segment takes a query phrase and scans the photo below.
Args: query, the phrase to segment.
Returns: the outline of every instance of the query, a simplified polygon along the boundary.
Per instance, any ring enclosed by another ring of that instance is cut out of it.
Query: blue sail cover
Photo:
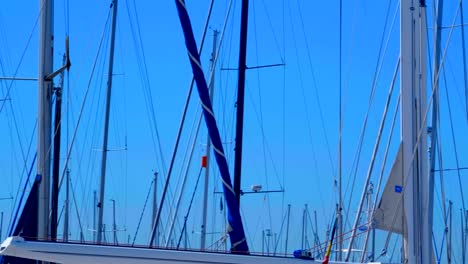
[[[205,77],[200,63],[200,59],[191,24],[185,4],[185,0],[175,0],[180,21],[184,34],[185,42],[197,87],[203,110],[204,117],[213,147],[214,155],[220,171],[221,179],[223,186],[224,196],[226,200],[228,219],[228,231],[231,243],[231,253],[248,254],[249,251],[239,210],[239,206],[232,187],[230,175],[219,132],[214,115],[207,85]]]

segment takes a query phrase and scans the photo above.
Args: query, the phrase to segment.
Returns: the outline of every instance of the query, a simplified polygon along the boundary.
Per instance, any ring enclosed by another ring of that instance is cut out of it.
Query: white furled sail
[[[403,234],[403,223],[404,219],[403,214],[403,185],[404,181],[403,176],[403,168],[402,145],[401,143],[398,151],[384,190],[381,197],[378,207],[375,211],[372,218],[375,228],[401,234]]]

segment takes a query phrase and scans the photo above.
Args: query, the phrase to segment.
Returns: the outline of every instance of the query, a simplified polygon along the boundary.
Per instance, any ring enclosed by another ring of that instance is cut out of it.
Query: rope
[[[353,235],[352,233],[354,230],[354,229],[344,233],[340,236],[337,236],[335,242],[331,245],[338,245],[340,242],[341,241],[337,239],[340,238],[343,242],[350,239],[354,239],[354,237],[357,237],[365,233],[369,233],[369,229],[365,230],[366,231],[361,231]],[[316,250],[325,250],[328,243],[328,241],[325,241],[318,245],[313,247],[308,248],[307,250],[311,251]],[[345,237],[345,235],[350,234],[351,232],[351,236],[347,237]],[[362,225],[367,225],[370,223],[365,223]]]

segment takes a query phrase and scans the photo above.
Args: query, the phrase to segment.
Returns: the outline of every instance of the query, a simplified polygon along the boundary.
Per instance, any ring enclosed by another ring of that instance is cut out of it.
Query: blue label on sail
[[[401,193],[403,189],[403,187],[398,185],[395,185],[395,192],[397,193]]]

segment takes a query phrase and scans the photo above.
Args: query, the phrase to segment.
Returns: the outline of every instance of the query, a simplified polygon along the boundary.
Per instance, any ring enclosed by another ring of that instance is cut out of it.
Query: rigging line
[[[343,209],[342,186],[342,133],[343,129],[342,106],[342,28],[343,24],[342,5],[342,0],[340,0],[339,3],[339,86],[338,84],[339,90],[339,121],[338,119],[339,124],[338,129],[339,129],[338,150],[338,199],[337,218],[335,223],[337,224],[337,235],[338,249],[339,251],[337,255],[338,260],[341,261],[342,260],[343,240]]]
[[[442,144],[441,133],[440,129],[437,134],[436,142],[436,146],[438,153],[439,173],[440,180],[440,184],[442,200],[442,204],[444,208],[444,213],[446,213],[445,205],[446,199],[445,187],[444,174],[443,163],[442,148],[443,150]],[[436,113],[437,117],[437,127],[441,127],[440,124],[440,109],[438,108]],[[439,93],[438,92],[435,96],[439,97]],[[445,220],[444,222],[447,227],[447,223]],[[435,149],[431,151],[435,152]]]
[[[309,43],[305,30],[304,20],[303,18],[301,5],[299,0],[296,0],[298,8],[299,18],[301,22],[301,27],[305,44],[306,46],[307,56],[311,73],[313,85],[312,85],[315,96],[315,100],[319,111],[319,115],[322,132],[324,136],[325,141],[325,145],[326,145],[331,167],[333,174],[336,174],[336,168],[335,168],[331,152],[331,149],[325,127],[325,123],[323,115],[323,109],[321,105],[321,102],[317,87],[317,82],[313,65],[312,60]],[[340,42],[340,73],[341,71],[341,40]],[[341,83],[341,72],[340,74],[340,85]]]
[[[398,75],[398,71],[400,67],[400,57],[398,57],[397,65],[396,65],[392,80],[385,105],[384,112],[381,121],[374,147],[374,149],[372,152],[372,156],[367,173],[366,180],[363,189],[360,202],[359,203],[359,207],[354,224],[354,228],[357,228],[364,203],[365,198],[367,194],[367,191],[369,187],[370,178],[372,177],[373,169],[374,169],[375,159],[379,150],[380,142],[382,135],[383,129],[385,125],[385,121],[387,117],[388,109],[393,92],[393,88],[395,87],[395,82]],[[366,250],[369,236],[369,231],[366,236],[363,252]],[[353,241],[351,237],[351,241],[347,250],[351,250]],[[363,253],[361,256],[361,261],[364,261],[365,254]],[[379,180],[379,184],[381,183],[382,173]],[[347,260],[349,257],[349,252],[345,259]],[[373,206],[375,208],[375,202]],[[398,100],[400,97],[398,95]]]
[[[137,35],[132,16],[130,12],[130,8],[126,8],[128,18],[130,26],[133,42],[135,55],[137,60],[138,71],[139,71],[141,85],[144,96],[145,102],[145,107],[146,107],[148,123],[153,124],[154,120],[152,117],[150,107],[151,103],[149,98],[153,98],[148,95],[149,88],[148,90],[146,86],[149,86],[149,81],[145,73],[143,60],[146,61],[146,59],[141,59],[142,55],[141,55],[139,50],[143,48],[139,46],[139,42],[137,40]],[[157,162],[161,168],[164,175],[166,172],[165,162],[162,159],[160,155],[158,157],[158,149],[154,133],[154,126],[150,125],[149,127],[153,146],[153,150],[156,156]],[[136,12],[135,2],[133,8]],[[129,6],[128,0],[126,2],[127,6]]]
[[[13,121],[14,128],[16,133],[16,135],[20,149],[23,166],[23,172],[21,173],[23,176],[24,171],[27,170],[27,159],[29,155],[29,152],[25,155],[24,149],[19,130],[18,123],[13,105],[11,100],[7,100],[9,101],[9,105],[11,109],[11,113]],[[10,134],[12,129],[11,127],[11,123],[9,121],[8,123],[10,130]],[[3,63],[2,66],[2,73],[4,73]],[[4,87],[3,81],[2,83],[2,87]]]
[[[318,247],[318,249],[317,250],[317,246],[322,244],[320,241],[318,233],[318,230],[315,229],[315,225],[313,223],[311,218],[310,213],[311,212],[307,211],[307,217],[309,221],[310,226],[311,226],[313,238],[314,247],[317,252],[319,256],[323,255],[322,248]]]
[[[433,61],[434,65],[428,62],[429,72],[429,76],[434,76],[432,67],[437,70],[438,66],[438,61],[440,53],[440,40],[439,41],[436,40],[440,39],[440,35],[441,29],[439,25],[442,23],[442,2],[438,2],[433,5],[433,18],[434,32],[433,30],[434,38],[434,57],[432,58],[430,49],[427,49],[428,57],[429,61]],[[432,178],[433,183],[434,172],[433,167],[435,167],[435,159],[436,151],[439,147],[438,145],[439,121],[437,118],[439,118],[439,95],[440,94],[436,93],[434,99],[432,110],[432,130],[430,138],[432,142],[430,146],[429,145],[431,159],[429,167],[430,167],[430,173],[429,177]],[[446,215],[447,210],[446,209],[445,201],[440,203],[442,206],[443,215]],[[428,24],[426,24],[426,37],[429,41],[430,38],[429,35]],[[446,228],[447,228],[447,219],[443,216],[443,221]],[[425,17],[427,17],[427,9],[428,8],[424,9]],[[443,190],[443,196],[444,196],[443,200],[445,200],[445,195]],[[433,84],[439,86],[438,82]],[[430,85],[433,85],[431,82]],[[434,125],[434,121],[436,122]]]
[[[382,182],[383,182],[383,178],[385,170],[386,163],[389,151],[393,133],[395,124],[396,124],[396,118],[398,113],[400,102],[400,94],[399,94],[393,117],[389,134],[383,159],[378,182],[375,193],[371,211],[373,213],[375,212],[378,205],[377,200],[378,200]],[[366,250],[369,237],[370,233],[367,233],[365,238],[365,242],[363,250],[364,253]],[[368,226],[369,230],[372,226],[372,222],[370,222]],[[361,261],[363,261],[362,259],[361,257]]]
[[[421,127],[418,132],[418,134],[415,146],[414,146],[410,162],[411,163],[415,160],[415,156],[418,149],[419,144],[423,130],[426,127]],[[432,103],[434,95],[435,95],[437,90],[437,86],[433,90],[429,99],[429,104],[426,109],[422,123],[426,123],[428,113]],[[439,70],[434,81],[434,83],[438,80],[440,72],[440,69],[442,68],[445,61],[447,49],[450,42],[450,40],[451,34],[449,34],[447,43],[443,54],[444,54],[441,61],[441,67]],[[397,210],[401,207],[403,195],[398,199],[398,200],[395,205]],[[384,249],[388,247],[388,245],[392,232],[389,232],[389,233],[386,240],[385,247]],[[393,216],[392,225],[392,229],[396,222],[396,215]],[[410,177],[406,177],[406,181],[402,184],[405,186]],[[410,169],[409,171],[404,175],[409,175]],[[463,201],[463,196],[462,194],[462,203]],[[461,186],[460,184],[460,188],[462,188]],[[404,189],[405,193],[406,189]],[[463,194],[463,190],[461,193]],[[457,16],[456,14],[455,19]]]
[[[385,167],[389,151],[393,133],[394,128],[396,123],[396,119],[398,115],[398,113],[400,102],[400,94],[397,99],[397,105],[396,105],[390,130],[385,152],[383,159],[379,178],[374,198],[373,205],[371,212],[375,212],[377,207],[377,202],[381,188],[381,185],[383,181],[383,176],[385,171]],[[367,233],[366,238],[366,244],[364,245],[367,245],[368,235]],[[371,225],[368,226],[371,227]],[[365,252],[365,247],[364,250]]]
[[[263,114],[263,108],[261,92],[261,85],[260,72],[259,70],[256,71],[259,106],[259,114],[258,112],[259,118],[259,124],[261,133],[262,141],[263,162],[264,164],[264,175],[267,189],[269,189],[269,181],[267,163],[267,158],[266,149],[268,147],[265,134]],[[255,54],[256,64],[259,65],[258,49],[257,26],[257,20],[256,22],[257,17],[255,5],[255,1],[252,6],[253,10],[254,35],[255,36],[254,40],[255,46]],[[266,195],[267,199],[268,211],[270,230],[272,227],[271,204],[268,192]]]
[[[282,185],[284,189],[286,188],[285,184],[286,162],[286,70],[284,66],[283,68],[282,97]],[[286,63],[286,44],[285,21],[285,0],[283,0],[282,17],[282,21],[283,45],[283,49],[284,63]],[[282,213],[284,213],[285,207],[285,195],[283,192],[282,197]]]
[[[188,142],[191,142],[193,139],[192,148],[190,144],[187,144],[183,157],[183,160],[180,162],[182,165],[180,169],[178,178],[176,184],[176,186],[181,186],[180,181],[182,180],[183,182],[184,169],[184,165],[187,171],[190,166],[191,158],[191,154],[193,153],[193,149],[195,145],[199,130],[202,116],[201,115],[200,108],[196,109],[195,117],[193,120],[191,127],[190,132],[188,139]],[[187,163],[187,158],[189,161],[188,166]],[[175,197],[172,198],[175,199]]]
[[[13,204],[16,205],[21,188],[22,187],[20,187],[26,172],[27,172],[27,168],[26,163],[24,167],[23,165],[23,170],[21,173],[21,177],[19,182],[18,187],[16,194],[15,199]],[[29,157],[34,139],[35,131],[36,133],[37,123],[37,119],[36,117],[36,122],[33,123],[35,124],[31,135],[30,140],[28,148],[26,155],[26,157]],[[15,224],[11,222],[11,220],[13,216],[14,208],[13,206],[10,216],[10,222],[8,227],[13,224]],[[29,178],[28,176],[27,182],[26,180],[25,184],[30,183]],[[17,206],[20,207],[20,204]]]
[[[366,114],[359,139],[358,147],[355,152],[353,164],[354,170],[354,174],[351,189],[350,199],[348,201],[348,209],[352,200],[354,187],[357,175],[357,171],[359,166],[364,136],[366,130],[368,118],[373,101],[375,93],[377,86],[378,77],[380,74],[382,67],[384,58],[389,44],[391,32],[392,32],[394,27],[398,12],[399,2],[398,2],[391,26],[388,32],[388,37],[382,52],[382,48],[379,52],[379,56],[376,67],[376,70],[374,74],[374,80],[372,84],[371,94],[369,100],[369,102]],[[349,187],[349,180],[347,185],[345,193],[345,198]],[[381,41],[381,46],[383,43],[385,34],[383,34]],[[384,33],[388,20],[386,19],[384,30]],[[347,214],[345,223],[347,222],[348,216]],[[353,172],[351,170],[350,177]]]
[[[77,166],[78,166],[77,174],[83,174],[83,160],[86,154],[90,157],[96,157],[96,152],[91,148],[88,149],[88,153],[85,153],[87,149],[83,146],[87,143],[87,139],[89,138],[91,146],[97,145],[98,141],[98,133],[92,133],[97,130],[98,124],[101,119],[99,117],[102,111],[95,111],[94,119],[90,118],[85,121],[88,121],[84,124],[84,139],[82,152],[77,144],[76,150],[78,158]],[[95,60],[99,60],[99,65],[96,72],[98,77],[94,80],[94,84],[92,86],[97,88],[94,93],[91,94],[92,98],[89,107],[91,110],[95,105],[96,109],[101,108],[102,101],[101,101],[104,79],[104,69],[106,64],[105,59],[106,54],[102,55],[99,50],[98,56]],[[91,197],[92,187],[87,187],[92,184],[92,178],[93,172],[96,166],[96,159],[90,159],[91,161],[87,163],[86,171],[85,173],[86,177],[78,177],[77,187],[81,187],[81,189],[88,191],[87,195],[82,196],[82,203],[87,205]],[[108,36],[110,29],[110,16],[108,16],[106,20],[103,36]],[[109,38],[105,37],[102,50],[106,50],[109,44]],[[83,214],[87,215],[89,208],[85,206],[79,209]],[[87,137],[91,132],[91,137]]]
[[[311,146],[313,165],[316,172],[319,171],[318,167],[317,156],[314,149],[313,135],[312,131],[310,114],[308,110],[304,85],[302,69],[299,62],[299,57],[297,43],[295,35],[294,25],[291,12],[290,2],[288,0],[288,8],[291,21],[291,31],[293,38],[294,47],[297,63],[298,61],[298,71],[301,90],[302,94],[303,104],[305,109],[304,113],[307,121],[307,130]],[[325,205],[323,198],[324,197],[322,193],[322,188],[319,188],[318,192],[319,192],[320,199],[323,205]],[[320,182],[320,179],[317,180]]]
[[[71,189],[73,201],[75,205],[75,210],[77,215],[77,219],[79,227],[80,233],[80,240],[83,241],[84,241],[84,236],[83,229],[79,212],[78,207],[78,205],[76,201],[76,198],[74,188],[71,179],[69,179],[69,183],[71,188],[69,189]]]
[[[29,145],[27,154],[25,156],[24,149],[19,132],[18,124],[13,106],[11,100],[5,100],[3,100],[0,109],[0,114],[3,109],[6,102],[7,101],[9,102],[10,107],[17,138],[18,138],[18,142],[20,146],[21,153],[23,161],[23,169],[20,183],[27,169],[27,158],[29,155],[31,147],[31,144],[33,137],[31,137],[30,145]],[[28,38],[26,45],[20,58],[20,60],[14,73],[13,78],[16,77],[30,43],[34,32],[38,22],[40,16],[40,12],[42,12],[42,6],[39,13],[36,19],[35,23]],[[4,98],[8,98],[14,83],[13,79],[7,89],[6,93]],[[4,69],[3,64],[1,64],[2,72],[5,73]],[[36,123],[33,132],[35,131],[37,125],[37,121]],[[18,184],[18,193],[20,188]],[[15,202],[16,204],[16,199]]]
[[[151,91],[148,71],[146,61],[141,35],[139,20],[135,1],[133,1],[133,8],[135,16],[136,24],[137,29],[136,29],[130,12],[130,8],[127,8],[127,14],[130,24],[135,54],[136,54],[138,69],[140,76],[141,85],[145,100],[145,104],[147,115],[150,124],[150,132],[153,145],[153,150],[156,156],[157,162],[162,170],[162,174],[166,175],[167,171],[166,163],[165,161],[159,134],[154,106],[152,93]],[[169,187],[169,195],[173,197],[172,187]],[[129,6],[128,0],[126,0],[127,6]],[[169,210],[169,214],[171,211],[172,205]]]
[[[446,98],[450,123],[451,133],[452,142],[454,150],[456,166],[457,168],[457,173],[459,186],[463,209],[465,212],[465,202],[463,189],[462,185],[461,176],[459,168],[460,168],[459,164],[459,160],[456,142],[455,137],[453,122],[451,107],[446,80],[445,71],[444,69],[443,76],[443,77],[445,85]]]
[[[25,48],[24,48],[22,53],[18,64],[12,77],[15,78],[17,75],[20,67],[26,54],[26,52],[32,39],[33,34],[36,28],[45,3],[46,2],[44,2],[40,9],[39,13],[37,17],[34,25],[27,40]],[[13,86],[14,82],[14,80],[12,80],[9,85],[6,93],[4,97],[9,98],[11,90]],[[0,107],[0,113],[1,113],[4,107],[6,100],[1,102],[2,103]]]
[[[186,229],[188,217],[190,213],[195,196],[198,186],[201,174],[202,174],[203,168],[204,167],[201,167],[198,175],[196,183],[194,188],[187,212],[184,218],[184,222],[183,227],[180,234],[177,245],[176,249],[179,249],[180,244],[183,236]],[[200,120],[201,122],[201,117]],[[203,250],[205,249],[200,249]],[[206,169],[208,169],[207,167]]]
[[[443,169],[433,170],[436,171],[457,171],[468,170],[468,167],[462,167],[458,168],[453,168]]]
[[[462,56],[463,64],[464,79],[465,93],[465,104],[466,110],[465,108],[466,114],[466,119],[468,123],[468,81],[467,72],[466,55],[465,36],[465,27],[463,26],[461,30],[462,42],[462,52],[463,58]],[[463,7],[463,3],[464,2],[460,1],[460,17],[462,26],[464,24]]]
[[[261,1],[266,14],[269,25],[275,41],[276,48],[281,52],[281,48],[280,50],[278,39],[275,33],[271,18],[266,4],[265,5],[265,0],[263,0]],[[279,53],[281,58],[282,63],[286,62],[285,61],[284,54]]]
[[[384,111],[379,128],[376,140],[372,154],[371,161],[368,169],[366,178],[365,182],[361,196],[358,209],[354,223],[353,230],[357,229],[359,223],[360,217],[364,203],[367,192],[368,186],[371,178],[376,157],[379,149],[381,136],[385,125],[385,122],[388,111],[388,109],[398,73],[399,68],[400,64],[400,58],[398,58],[398,61],[394,71],[394,73],[390,88],[388,93],[387,100],[385,106]],[[355,232],[354,230],[348,247],[348,251],[345,258],[346,261],[349,260],[350,255],[353,244],[353,240]],[[363,253],[360,261],[363,261],[364,255]]]
[[[29,179],[32,173],[36,160],[37,156],[37,152],[36,152],[30,167],[26,182],[25,183],[23,189],[23,191],[20,198],[19,204],[16,209],[16,211],[14,216],[13,218],[13,213],[10,218],[10,222],[8,226],[8,236],[11,236],[13,233],[14,225],[18,216],[22,201],[24,198],[26,191],[26,189],[28,185]]]
[[[64,0],[63,10],[63,14],[65,19],[64,18],[65,30],[65,35],[68,36],[69,34],[69,0]]]
[[[354,11],[352,20],[351,31],[351,35],[349,47],[348,52],[349,61],[349,65],[352,65],[353,61],[353,50],[355,42],[355,38],[356,32],[355,33],[356,27],[356,22],[358,15],[359,8],[358,7],[358,0],[354,0]],[[344,92],[343,105],[342,109],[344,113],[345,112],[346,106],[347,94],[351,77],[351,67],[348,67],[347,76],[345,80],[344,87]],[[344,117],[341,118],[344,119]]]
[[[439,82],[438,81],[441,70],[444,66],[445,61],[447,54],[448,49],[453,31],[454,27],[453,26],[455,24],[457,16],[460,11],[461,5],[462,0],[460,0],[459,3],[458,8],[455,15],[453,19],[452,26],[450,30],[449,34],[447,38],[447,42],[445,47],[444,49],[443,56],[440,62],[440,66],[438,71],[436,74],[433,82],[434,82],[432,86],[434,87],[435,83]],[[431,103],[432,101],[432,97],[438,92],[434,89],[432,92],[431,97],[429,102]],[[463,208],[465,208],[463,196],[463,192],[462,191],[462,196]],[[439,162],[441,165],[441,155],[439,155]],[[428,109],[426,112],[425,120],[426,118]],[[443,180],[442,178],[441,176],[441,180]],[[462,188],[461,186],[460,184],[460,188]],[[436,89],[438,88],[437,86]],[[440,147],[439,150],[440,152]],[[413,155],[414,157],[414,152]]]
[[[66,0],[66,35],[69,35],[69,23],[70,25],[69,18],[70,18],[69,11],[69,0]]]
[[[169,243],[171,240],[172,233],[174,228],[175,222],[177,222],[177,216],[182,198],[185,188],[189,174],[189,171],[195,149],[197,143],[197,139],[201,125],[202,119],[202,113],[197,113],[202,109],[198,108],[196,116],[199,115],[198,121],[195,119],[193,123],[192,130],[196,126],[195,132],[193,137],[193,141],[191,146],[187,164],[185,167],[185,174],[179,191],[179,195],[176,202],[175,208],[169,230],[167,236],[167,241],[165,246],[169,248]],[[188,155],[185,155],[183,163],[185,163],[185,159]],[[187,152],[190,150],[187,146]],[[182,169],[181,171],[181,177],[182,175]]]
[[[286,215],[285,213],[280,227],[280,231],[278,235],[276,241],[275,239],[274,251],[276,254],[278,246],[282,236],[284,225],[286,221],[287,217],[287,212]]]
[[[231,73],[232,72],[228,71],[227,78],[226,77],[223,85],[223,74],[220,74],[220,78],[221,88],[226,87],[222,93],[221,91],[219,98],[220,104],[222,108],[222,114],[219,116],[225,117],[229,116],[225,113],[228,111],[227,102],[228,98],[236,98],[236,93],[232,96],[228,96],[228,88],[231,83],[230,81]],[[221,68],[225,63],[226,60],[228,65],[231,59],[232,47],[234,42],[233,39],[233,28],[234,20],[230,20],[230,28],[231,30],[227,33],[229,34],[228,47],[223,49],[221,44],[220,46],[223,51],[223,59],[222,57]],[[222,126],[225,131],[229,131],[232,133],[233,129],[227,127],[229,126],[233,127],[234,119],[231,115],[231,120],[226,120],[229,118],[222,118]],[[225,135],[225,140],[226,142],[229,136],[229,139],[234,138],[231,133],[231,135]],[[230,149],[228,147],[226,155],[228,154]],[[233,108],[229,107],[229,111]],[[230,89],[236,91],[237,93],[236,89]],[[234,8],[235,10],[236,6],[235,4]],[[231,159],[228,159],[229,163]],[[231,106],[231,103],[228,104]],[[226,49],[226,53],[224,51]]]
[[[451,64],[450,65],[450,61],[447,61],[445,70],[450,77],[452,78],[453,84],[451,84],[451,86],[456,93],[456,95],[452,95],[452,98],[456,99],[456,100],[462,108],[465,104],[464,100],[463,102],[464,96],[463,92],[460,91],[460,85],[463,89],[464,84],[459,85],[455,75],[454,70]],[[459,68],[458,65],[456,65],[457,69]]]
[[[178,148],[179,143],[185,120],[188,107],[190,100],[193,87],[195,80],[194,76],[192,76],[191,82],[189,87],[184,109],[179,127],[178,132],[175,143],[172,156],[164,185],[161,199],[156,218],[154,221],[152,232],[152,237],[154,237],[154,233],[159,224],[159,220],[161,213],[169,182]],[[201,54],[204,45],[205,37],[207,32],[208,26],[210,20],[213,1],[212,0],[210,6],[209,12],[207,17],[199,50],[198,49],[198,54]],[[229,6],[228,12],[226,16],[225,23],[221,34],[220,41],[220,47],[223,40],[225,29],[229,16],[231,8],[232,0],[231,0]],[[212,69],[210,78],[208,82],[210,86],[214,75],[214,68]],[[218,58],[219,49],[213,63],[215,66]],[[153,243],[153,239],[150,240],[150,247]]]
[[[133,239],[131,246],[133,247],[135,244],[136,239],[139,231],[144,214],[146,208],[151,192],[152,189],[154,184],[154,178],[151,182],[150,186],[147,193],[145,201],[143,207],[137,226]]]
[[[144,81],[143,89],[144,88],[147,94],[147,109],[149,106],[150,115],[150,119],[153,123],[154,127],[153,127],[157,142],[158,142],[158,147],[162,168],[165,175],[166,173],[166,164],[163,153],[157,123],[152,93],[150,88],[150,84],[147,64],[146,63],[146,58],[143,46],[138,15],[136,7],[135,0],[133,0],[133,4],[136,20],[137,25],[138,39],[135,39],[134,35],[134,42],[138,40],[139,47],[141,51],[141,56],[137,56],[139,63],[140,73],[143,77]],[[134,34],[134,28],[132,31],[132,37]],[[211,15],[211,9],[210,12]]]
[[[444,66],[445,61],[448,49],[453,31],[453,26],[448,35],[446,45],[444,49],[443,55],[440,61],[440,67],[433,81],[433,87],[436,87],[432,91],[430,96],[428,99],[429,104],[428,104],[424,113],[423,119],[421,121],[422,124],[426,123],[427,119],[428,113],[432,104],[434,95],[438,92],[438,86],[434,86],[434,84],[438,81],[440,74],[441,70]],[[416,156],[423,132],[426,128],[423,126],[418,130],[416,141],[412,153],[410,160],[410,163],[414,162]],[[407,172],[403,172],[406,179],[402,186],[406,186],[409,179],[409,174],[411,171],[411,165]],[[403,195],[402,195],[395,204],[397,209],[399,209],[402,203]],[[452,25],[454,24],[459,13],[460,9],[458,8],[455,15],[453,20]],[[387,237],[386,246],[387,248],[390,238],[391,232],[390,231]],[[393,218],[392,229],[395,224],[396,220],[396,214]],[[405,189],[402,191],[404,192],[407,190]]]
[[[240,207],[240,211],[242,219],[246,219],[245,214],[243,208],[244,207]],[[253,245],[253,243],[252,238],[246,237],[246,241],[247,240],[249,245]],[[248,225],[245,225],[245,232],[246,234],[250,234],[249,230]],[[226,229],[227,231],[227,228]]]
[[[71,152],[73,148],[77,134],[79,126],[81,122],[84,109],[88,96],[91,85],[91,82],[93,78],[94,72],[95,71],[101,49],[105,35],[104,36],[105,31],[104,30],[102,36],[101,34],[101,39],[98,47],[98,51],[96,55],[95,60],[92,67],[91,73],[84,96],[83,100],[78,117],[76,126],[73,132],[73,133],[70,145],[68,149],[64,165],[61,178],[60,177],[59,189],[60,191],[63,181],[64,177],[66,173],[70,158]],[[109,20],[111,12],[111,10],[109,9],[107,20],[108,22]]]

